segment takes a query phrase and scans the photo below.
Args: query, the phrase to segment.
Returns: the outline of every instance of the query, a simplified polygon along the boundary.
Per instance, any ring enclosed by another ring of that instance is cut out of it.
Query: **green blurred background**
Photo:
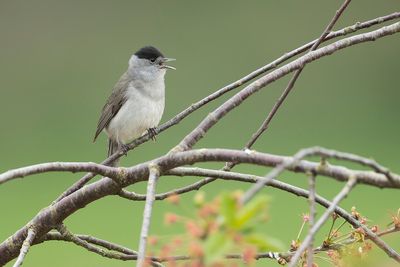
[[[176,58],[177,71],[168,73],[166,78],[167,88],[166,108],[162,122],[166,121],[192,103],[319,35],[343,1],[59,1],[32,1],[0,0],[0,61],[1,171],[41,162],[56,161],[102,161],[106,152],[106,140],[103,134],[95,145],[91,142],[101,108],[118,78],[125,71],[129,56],[143,45],[152,44],[161,49],[166,56]],[[350,48],[308,65],[297,83],[296,88],[279,112],[268,131],[253,148],[260,151],[291,155],[301,148],[318,145],[372,157],[396,172],[400,172],[399,66],[399,34]],[[6,239],[82,175],[76,174],[52,173],[14,181],[0,186],[0,240]],[[137,247],[143,203],[134,203],[115,197],[106,197],[80,210],[65,221],[72,232],[94,235],[133,248]],[[288,81],[287,77],[271,85],[249,99],[223,119],[196,147],[241,148],[261,122]],[[74,245],[54,242],[32,247],[23,266],[132,266],[132,263],[106,259]],[[308,210],[306,200],[269,188],[263,192],[272,196],[269,222],[261,230],[282,240],[287,246],[296,235],[301,222],[301,214]],[[342,204],[346,209],[355,206],[375,224],[385,226],[399,207],[399,191],[383,190],[360,185]],[[122,162],[125,167],[165,154],[211,111],[229,97],[230,93],[193,114],[178,125],[161,134],[156,143],[149,142],[129,154]],[[335,29],[399,10],[399,2],[395,0],[376,1],[366,0],[352,2]],[[179,227],[167,228],[163,223],[163,215],[167,210],[191,217],[193,193],[182,196],[183,204],[178,208],[158,201],[155,206],[151,233],[165,238],[183,230]],[[231,191],[250,187],[234,182],[220,181],[204,188],[209,199],[223,190]],[[343,185],[321,177],[318,181],[318,193],[331,199]],[[394,266],[393,262],[376,248],[360,266]],[[164,177],[158,187],[158,193],[192,182],[197,178],[182,178]],[[281,179],[306,188],[307,181],[304,176],[287,173]],[[261,175],[267,173],[264,168],[241,166],[237,170]],[[384,239],[400,250],[399,236],[394,235]],[[130,188],[143,193],[144,184]],[[218,169],[221,164],[207,165]],[[277,266],[271,260],[268,265]]]

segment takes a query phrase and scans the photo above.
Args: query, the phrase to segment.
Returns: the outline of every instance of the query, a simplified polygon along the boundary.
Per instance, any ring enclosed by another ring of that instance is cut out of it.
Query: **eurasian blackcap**
[[[129,65],[127,70],[115,85],[112,92],[102,110],[93,142],[104,129],[108,137],[108,157],[120,149],[127,151],[126,145],[147,132],[154,135],[154,129],[160,121],[164,110],[165,100],[165,88],[164,77],[167,69],[176,69],[164,63],[175,59],[165,58],[159,50],[152,46],[147,46],[142,48],[132,55],[129,61]]]

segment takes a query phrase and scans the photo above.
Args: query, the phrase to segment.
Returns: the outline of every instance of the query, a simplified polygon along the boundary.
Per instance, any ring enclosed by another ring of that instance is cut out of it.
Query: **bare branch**
[[[25,258],[34,239],[35,239],[36,233],[33,227],[29,227],[28,232],[26,238],[23,243],[20,249],[20,253],[16,261],[13,266],[14,267],[18,267],[22,265]]]
[[[137,255],[137,252],[128,248],[122,246],[99,238],[87,235],[75,234],[73,234],[74,236],[89,243],[103,247],[109,250],[111,250],[119,252],[123,254],[132,255]],[[38,240],[33,244],[38,244],[44,242],[44,241],[55,240],[72,242],[72,240],[65,235],[63,235],[57,232],[50,232],[45,235],[39,240]]]
[[[159,167],[155,164],[149,164],[149,175],[147,188],[145,208],[144,208],[142,228],[141,230],[139,246],[138,258],[137,267],[143,267],[145,263],[147,239],[150,226],[150,222],[152,211],[152,209],[155,198],[154,199],[156,184],[158,179],[160,175],[160,171]]]
[[[379,187],[400,188],[400,176],[396,174],[390,173],[393,182],[388,180],[385,176],[388,173],[383,174],[364,171],[355,171],[342,167],[331,165],[326,165],[320,166],[320,164],[307,161],[301,161],[297,158],[288,157],[252,151],[250,153],[239,150],[219,149],[198,149],[164,156],[153,161],[160,166],[163,172],[176,167],[184,165],[211,161],[215,162],[230,161],[253,164],[270,167],[274,167],[283,163],[286,159],[294,164],[287,170],[298,172],[304,172],[315,171],[317,174],[334,178],[340,181],[346,181],[350,172],[357,176],[359,183],[364,183]],[[24,167],[9,171],[0,175],[0,179],[8,180],[27,175],[57,171],[64,172],[80,172],[95,171],[102,175],[113,179],[119,183],[123,187],[136,182],[146,180],[148,172],[147,167],[148,163],[144,163],[131,167],[126,168],[120,167],[110,167],[94,163],[80,162],[56,162],[52,163],[46,163]],[[370,160],[357,155],[326,149],[319,147],[312,147],[301,152],[306,153],[313,153],[322,157],[328,157],[356,162],[368,166]],[[387,169],[375,162],[374,164],[384,169]]]
[[[137,252],[123,246],[101,239],[91,236],[87,235],[73,234],[66,229],[63,225],[61,230],[64,234],[56,233],[58,232],[50,232],[45,235],[39,240],[35,244],[41,243],[45,241],[49,241],[53,240],[71,242],[75,244],[99,255],[103,257],[125,261],[130,260],[137,260]],[[156,261],[151,260],[150,258],[152,266],[162,267],[163,265]],[[106,251],[102,249],[98,248],[92,245],[100,246],[110,251]],[[111,252],[112,251],[116,251],[120,253]]]
[[[389,228],[378,233],[377,236],[381,237],[382,236],[396,232],[399,232],[400,231],[400,227],[398,226],[394,226],[390,228]]]
[[[100,164],[88,162],[87,163],[77,162],[51,162],[47,163],[43,163],[20,168],[7,171],[7,172],[0,174],[0,184],[4,183],[13,179],[22,178],[26,176],[48,172],[57,172],[61,171],[74,172],[85,172],[89,171],[98,174],[109,177],[117,177],[120,173],[124,171],[122,167],[119,172],[116,168],[105,166]]]
[[[328,219],[335,210],[341,200],[346,197],[351,190],[356,184],[357,181],[356,178],[351,178],[340,192],[333,200],[329,207],[315,224],[309,231],[307,235],[298,249],[292,258],[289,264],[289,267],[294,267],[297,263],[303,253],[307,248],[312,241],[314,237],[317,232]]]
[[[205,185],[210,183],[216,180],[216,178],[206,178],[187,186],[169,191],[165,193],[157,194],[155,196],[155,200],[163,200],[173,195],[186,193],[191,191],[198,190]],[[139,194],[122,189],[118,194],[120,196],[127,199],[137,201],[141,201],[146,199],[146,195],[142,194]]]
[[[109,251],[104,250],[95,246],[91,244],[87,241],[77,236],[72,233],[62,224],[60,224],[57,228],[64,240],[72,242],[75,244],[84,248],[91,252],[93,252],[107,258],[123,260],[127,260],[126,255]]]
[[[280,175],[282,172],[306,157],[316,155],[320,156],[324,158],[332,158],[354,162],[363,165],[373,167],[376,171],[377,165],[381,169],[388,170],[375,162],[372,163],[369,159],[364,158],[357,155],[327,149],[320,147],[313,147],[311,148],[302,149],[291,158],[283,162],[275,168],[265,177],[263,181],[260,181],[247,191],[243,197],[242,200],[243,203],[248,202],[266,183]],[[395,178],[388,171],[384,173],[388,179],[387,173],[389,173],[391,178],[386,180],[390,183],[394,184],[396,183]],[[324,164],[318,168],[324,168],[327,163],[322,163]],[[319,174],[318,170],[315,174]]]
[[[86,184],[93,178],[97,175],[96,174],[91,172],[89,173],[88,173],[81,178],[71,186],[64,191],[52,204],[53,205],[58,202],[65,197],[76,191],[81,188]],[[108,160],[107,159],[100,164],[102,164],[107,166],[111,163],[104,163]],[[117,158],[113,159],[116,160]]]

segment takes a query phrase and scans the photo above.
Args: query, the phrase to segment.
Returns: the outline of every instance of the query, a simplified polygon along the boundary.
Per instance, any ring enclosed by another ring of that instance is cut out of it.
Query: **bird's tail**
[[[118,151],[119,147],[118,143],[110,139],[108,139],[108,157],[112,155],[116,152]],[[115,167],[119,165],[119,159],[117,159],[109,166]]]

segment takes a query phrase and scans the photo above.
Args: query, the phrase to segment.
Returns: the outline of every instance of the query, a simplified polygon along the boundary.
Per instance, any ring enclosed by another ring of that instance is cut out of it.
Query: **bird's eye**
[[[150,59],[150,61],[154,63],[156,60],[157,59],[154,58]]]

